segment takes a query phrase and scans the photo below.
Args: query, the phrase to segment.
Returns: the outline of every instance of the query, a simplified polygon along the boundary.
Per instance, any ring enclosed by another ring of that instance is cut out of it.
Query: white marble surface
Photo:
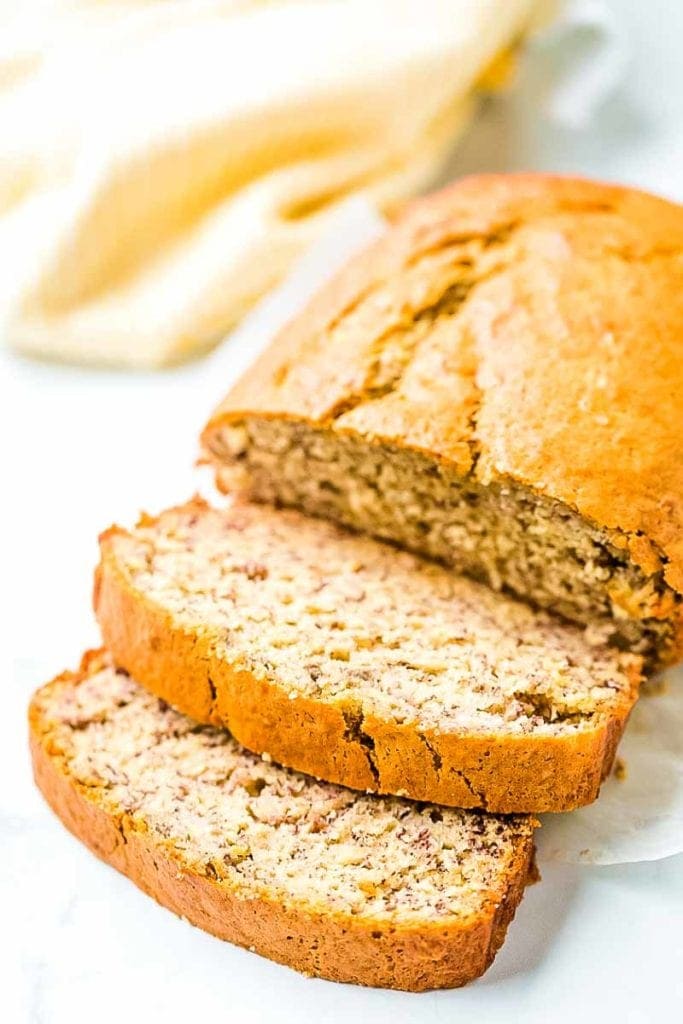
[[[98,643],[89,605],[91,572],[96,556],[96,532],[114,519],[131,521],[141,505],[153,510],[195,489],[195,437],[207,410],[223,390],[226,376],[207,364],[152,377],[99,374],[23,362],[0,356],[1,476],[6,482],[4,508],[2,679],[8,731],[0,749],[0,825],[3,967],[0,1018],[13,1024],[60,1024],[64,1022],[239,1020],[249,1022],[320,1021],[435,1022],[474,1019],[478,1022],[618,1021],[633,1024],[679,1020],[683,997],[683,856],[622,867],[545,866],[543,883],[529,890],[495,965],[482,980],[462,991],[417,996],[356,989],[307,979],[208,937],[160,908],[80,847],[55,821],[32,786],[26,752],[24,714],[30,690],[56,672],[75,663],[83,647]],[[683,5],[671,0],[611,0],[623,31],[633,40],[634,58],[624,86],[600,111],[588,131],[571,131],[533,123],[528,93],[493,103],[454,161],[453,173],[480,168],[552,168],[638,183],[683,200]]]

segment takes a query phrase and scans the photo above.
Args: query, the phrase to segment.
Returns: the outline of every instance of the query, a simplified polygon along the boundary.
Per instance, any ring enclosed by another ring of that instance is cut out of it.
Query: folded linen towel
[[[265,291],[283,277],[293,259],[323,231],[340,202],[353,193],[368,196],[385,211],[428,184],[438,171],[471,112],[476,89],[531,26],[542,0],[246,0],[182,2],[40,3],[33,0],[11,22],[5,14],[0,47],[0,264],[7,270],[0,285],[0,324],[7,341],[20,349],[50,357],[123,366],[156,366],[186,358],[214,344]]]

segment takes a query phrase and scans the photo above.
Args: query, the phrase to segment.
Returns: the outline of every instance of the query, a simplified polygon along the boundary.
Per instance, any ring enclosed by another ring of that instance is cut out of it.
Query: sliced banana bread
[[[541,175],[478,176],[414,204],[384,239],[346,268],[278,338],[215,412],[202,437],[220,485],[252,499],[291,505],[396,542],[585,625],[601,622],[616,645],[645,652],[652,662],[677,660],[683,644],[683,208],[631,189]]]
[[[115,527],[102,536],[94,599],[104,641],[118,663],[155,694],[200,721],[226,726],[244,746],[311,775],[358,789],[504,813],[571,809],[595,799],[638,691],[640,658],[605,647],[586,633],[429,561],[298,512],[248,504],[215,511],[198,500],[153,519],[145,517],[132,533]]]
[[[243,750],[227,732],[199,725],[177,713],[114,668],[107,654],[95,652],[85,658],[81,672],[62,676],[36,693],[30,711],[32,753],[36,780],[51,807],[78,838],[162,904],[207,931],[304,972],[341,981],[413,990],[459,986],[483,973],[501,944],[532,869],[534,820],[523,817],[504,818],[364,796],[293,773]]]

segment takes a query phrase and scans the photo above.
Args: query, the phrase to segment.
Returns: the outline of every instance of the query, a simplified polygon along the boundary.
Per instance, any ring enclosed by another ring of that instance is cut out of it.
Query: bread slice
[[[683,367],[680,338],[683,321],[683,207],[629,189],[543,175],[483,176],[465,180],[415,204],[381,242],[355,260],[286,328],[216,410],[204,432],[203,444],[221,487],[249,499],[291,505],[397,543],[587,626],[599,623],[618,646],[644,652],[652,662],[676,661],[683,652]]]
[[[567,810],[595,799],[638,691],[639,658],[595,645],[580,631],[428,561],[291,510],[279,511],[256,505],[214,510],[198,500],[153,519],[145,517],[132,533],[115,527],[103,535],[94,602],[105,644],[119,664],[155,694],[199,721],[223,725],[246,747],[309,774],[354,788],[503,813]]]
[[[340,981],[412,990],[459,986],[481,974],[494,959],[532,870],[534,820],[523,817],[504,818],[361,795],[293,773],[243,750],[227,732],[195,724],[141,688],[101,652],[92,652],[77,674],[67,673],[37,692],[30,709],[32,755],[36,780],[52,809],[79,839],[162,904],[207,931],[304,972]]]

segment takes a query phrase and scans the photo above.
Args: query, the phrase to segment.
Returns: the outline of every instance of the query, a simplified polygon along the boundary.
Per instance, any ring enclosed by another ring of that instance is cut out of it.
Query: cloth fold
[[[503,58],[525,33],[544,4],[536,0],[240,0],[96,4],[80,1],[25,6],[0,32],[0,262],[5,271],[0,282],[0,323],[7,341],[20,349],[49,357],[122,366],[156,366],[184,359],[213,345],[260,296],[283,277],[294,259],[324,230],[335,210],[350,194],[367,197],[385,211],[431,183],[472,111],[476,88],[487,73],[495,80]]]

